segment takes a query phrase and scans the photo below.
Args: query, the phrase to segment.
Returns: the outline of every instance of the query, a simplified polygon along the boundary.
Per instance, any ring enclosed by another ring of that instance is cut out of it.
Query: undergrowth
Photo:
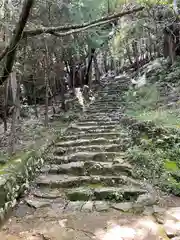
[[[139,76],[135,79],[138,80],[144,73],[146,76],[146,85],[139,88],[132,88],[124,94],[123,99],[124,104],[126,109],[126,114],[128,115],[144,121],[149,120],[154,122],[159,125],[176,128],[180,128],[180,97],[179,93],[180,87],[180,59],[171,66],[168,66],[168,63],[163,60],[157,60],[147,65],[141,70]]]
[[[163,59],[158,60],[158,59],[141,69],[139,74],[136,78],[136,80],[145,74],[146,78],[146,84],[139,88],[132,88],[124,94],[123,99],[127,115],[145,123],[152,122],[157,126],[168,129],[168,134],[155,135],[153,138],[147,134],[139,134],[133,133],[134,138],[132,146],[127,152],[128,159],[134,166],[134,173],[137,178],[150,180],[152,184],[157,186],[167,192],[170,192],[176,195],[180,196],[180,136],[179,132],[180,124],[180,97],[179,93],[180,87],[180,58],[171,66]],[[151,129],[153,133],[153,127]]]
[[[180,195],[180,134],[171,134],[169,135],[163,135],[158,137],[154,139],[144,135],[140,140],[138,144],[134,144],[134,146],[127,151],[127,156],[129,160],[134,166],[134,173],[137,178],[142,179],[151,180],[152,184],[157,186],[167,192],[170,192],[176,195]]]

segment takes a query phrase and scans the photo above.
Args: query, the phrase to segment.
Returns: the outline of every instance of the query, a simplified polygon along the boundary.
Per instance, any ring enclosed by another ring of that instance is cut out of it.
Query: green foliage
[[[180,177],[179,173],[180,169],[180,148],[179,150],[180,134],[178,133],[176,134],[169,134],[160,136],[155,139],[144,137],[140,139],[140,144],[138,145],[135,144],[132,148],[127,151],[127,156],[129,160],[134,166],[134,173],[137,178],[144,179],[144,178],[152,181],[152,183],[166,191],[171,192],[175,194],[180,195],[180,182],[179,184]]]
[[[96,1],[92,0],[73,0],[75,1],[71,1],[71,3],[69,6],[70,17],[72,22],[78,24],[93,20],[101,17],[107,14],[108,12],[108,8],[107,1],[103,0]],[[75,44],[80,46],[81,50],[83,46],[83,48],[87,48],[88,45],[92,48],[97,48],[101,46],[106,40],[107,42],[109,32],[111,31],[111,28],[104,30],[103,31],[101,27],[97,28],[90,29],[84,33],[79,34],[82,37],[75,38],[74,41]],[[112,0],[110,6],[112,8],[114,8],[116,4],[116,0]]]
[[[173,2],[173,0],[136,0],[143,5],[150,5],[148,6],[153,5],[158,5],[156,4],[161,5],[171,5]]]
[[[139,74],[136,78],[137,82],[144,74],[146,76],[146,80],[147,84],[142,87],[130,90],[124,94],[123,100],[126,107],[126,113],[131,116],[133,116],[140,120],[146,121],[149,120],[154,122],[159,125],[162,125],[167,127],[180,128],[180,123],[179,108],[180,102],[178,101],[179,97],[180,83],[180,59],[176,59],[178,60],[170,67],[167,60],[161,59],[157,59],[151,62],[141,69]],[[168,107],[170,103],[172,107]]]

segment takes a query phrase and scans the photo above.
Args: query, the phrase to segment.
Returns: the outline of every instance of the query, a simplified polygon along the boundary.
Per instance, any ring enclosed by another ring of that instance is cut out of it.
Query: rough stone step
[[[105,112],[103,111],[108,112],[117,111],[118,109],[118,111],[122,109],[122,105],[118,104],[114,106],[103,105],[99,105],[99,104],[95,106],[91,106],[88,108],[87,109],[85,113],[92,111],[94,112],[96,111],[97,113],[101,112]]]
[[[62,189],[54,188],[44,187],[40,187],[42,188],[35,188],[31,190],[31,194],[33,197],[45,199],[52,200],[59,198],[64,198],[65,195],[64,194],[62,191]]]
[[[140,183],[129,177],[124,175],[120,176],[104,176],[100,175],[82,176],[74,176],[59,174],[42,174],[37,178],[36,183],[39,187],[46,187],[48,186],[52,188],[73,188],[83,186],[88,186],[92,188],[95,186],[96,187],[98,186],[97,185],[101,187],[114,186],[128,185],[129,187],[132,185],[138,187],[140,187]]]
[[[61,164],[73,162],[82,161],[97,161],[101,162],[110,161],[116,163],[124,163],[125,153],[121,152],[99,152],[86,151],[82,152],[78,152],[62,156],[56,156],[52,154],[52,157],[51,155],[47,158],[49,163]]]
[[[111,116],[110,114],[108,117],[108,115],[101,117],[97,117],[99,116],[92,114],[88,114],[90,115],[86,115],[81,119],[81,123],[83,121],[92,121],[101,122],[105,122],[110,121],[108,122],[113,122],[117,121],[115,122],[120,122],[120,117],[117,118],[116,116],[116,118]],[[119,123],[118,124],[119,126]]]
[[[111,132],[116,132],[115,126],[108,126],[105,128],[97,128],[94,126],[95,127],[90,126],[90,128],[84,128],[84,130],[81,129],[81,130],[78,128],[70,128],[66,130],[66,134],[81,134],[79,133],[83,134],[88,133],[86,134],[91,133],[96,133]]]
[[[72,162],[64,164],[59,165],[55,164],[50,165],[46,165],[41,169],[41,173],[60,174],[79,175],[79,176],[86,175],[117,175],[123,175],[132,176],[132,167],[128,164],[123,163],[103,162],[99,162],[91,161],[87,162],[83,161],[80,161],[76,162]]]
[[[98,122],[94,120],[95,121],[90,121],[85,119],[83,120],[82,120],[79,122],[78,123],[79,126],[95,126],[99,127],[99,125],[115,125],[119,124],[119,121],[114,121],[106,120],[108,121],[102,120],[98,121]]]
[[[104,106],[113,107],[120,105],[121,105],[121,103],[120,99],[116,98],[118,99],[98,99],[94,102],[89,105],[89,107],[101,106],[104,107]]]
[[[63,147],[59,147],[54,150],[54,154],[62,156],[63,154],[67,153],[71,153],[80,151],[80,152],[84,151],[101,152],[99,151],[105,152],[103,151],[112,152],[116,151],[118,152],[123,151],[125,146],[124,147],[123,143],[121,144],[112,144],[96,145],[91,145],[81,146],[67,147],[69,148]]]
[[[116,112],[103,112],[105,113],[99,112],[100,113],[94,112],[88,112],[88,113],[84,115],[83,119],[90,118],[91,116],[92,120],[99,120],[97,119],[101,120],[105,120],[103,119],[108,120],[108,119],[112,121],[114,120],[114,117],[114,116],[118,116],[116,115],[121,113],[117,108]],[[120,119],[115,119],[115,120],[119,120]]]
[[[101,200],[121,202],[124,201],[136,201],[139,195],[145,194],[146,192],[147,191],[139,187],[123,185],[125,186],[117,187],[99,187],[95,188],[87,187],[82,187],[70,189],[66,190],[66,194],[67,198],[71,201],[78,201]]]
[[[88,108],[85,113],[85,114],[89,114],[88,115],[93,113],[94,114],[96,113],[97,114],[101,113],[112,114],[112,113],[117,111],[121,111],[122,107],[117,107],[117,106],[113,108],[103,107],[105,108],[100,107],[96,106],[98,107]]]
[[[100,98],[96,99],[96,101],[94,103],[90,104],[90,106],[100,104],[119,104],[120,103],[118,98],[114,97],[116,98],[110,98],[106,99],[104,98]]]
[[[95,129],[108,129],[106,130],[110,129],[113,129],[117,126],[113,124],[109,125],[103,125],[99,126],[95,125],[89,126],[83,126],[76,124],[73,125],[67,129],[67,131],[70,130],[75,130],[73,129],[80,131],[97,130]]]
[[[80,130],[77,128],[75,128],[67,129],[66,134],[70,135],[71,134],[83,134],[94,133],[94,134],[98,133],[113,132],[117,132],[116,128],[114,127],[108,127],[110,128],[106,127],[108,128],[96,128]]]
[[[117,108],[103,108],[103,109],[96,107],[98,108],[88,108],[85,112],[85,114],[96,113],[96,114],[103,113],[111,113],[116,111],[120,108],[115,107]]]
[[[93,132],[91,133],[82,133],[78,134],[74,135],[76,134],[66,136],[62,136],[59,140],[60,142],[60,140],[65,141],[65,140],[69,141],[67,140],[85,139],[90,139],[94,138],[93,139],[99,138],[103,137],[101,138],[111,139],[115,139],[115,138],[127,136],[127,133],[117,132]]]
[[[47,194],[44,190],[43,192],[39,191],[33,192],[35,193],[30,196],[26,197],[25,202],[27,205],[36,209],[48,207],[57,208],[57,207],[63,210],[64,214],[66,212],[78,211],[85,212],[91,212],[95,211],[98,212],[102,212],[107,211],[111,209],[111,207],[114,208],[117,204],[112,203],[107,201],[65,201],[59,200],[58,202],[58,198],[61,198],[61,194],[57,192],[57,197],[55,193],[50,193],[47,188]],[[128,208],[127,203],[126,205],[126,209]],[[128,204],[131,207],[132,204]],[[121,206],[122,210],[123,206]],[[55,198],[55,203],[54,201]]]
[[[102,138],[90,139],[80,139],[80,138],[76,140],[62,141],[57,142],[55,145],[55,146],[60,147],[66,147],[83,146],[91,145],[102,144],[100,145],[105,144],[117,144],[121,141],[120,140],[119,138],[113,139],[109,139],[109,140],[105,138],[100,137]]]
[[[87,121],[94,121],[98,122],[107,121],[119,121],[119,119],[114,119],[116,120],[112,119],[112,117],[108,114],[106,113],[105,115],[101,116],[100,116],[96,114],[91,113],[91,114],[86,115],[85,114],[81,120],[82,121],[86,120]]]
[[[91,106],[87,109],[86,113],[88,111],[93,111],[102,112],[106,111],[107,112],[112,111],[116,111],[117,109],[121,109],[120,103],[119,105],[112,106],[104,105],[97,105]]]
[[[109,87],[105,89],[99,90],[98,92],[98,96],[100,95],[104,95],[113,96],[111,95],[116,96],[122,94],[120,90],[119,92],[117,88],[115,90],[115,88],[111,86],[109,89]]]
[[[119,99],[119,102],[122,97],[122,95],[118,95],[112,94],[113,95],[106,94],[100,93],[102,94],[98,94],[98,99],[97,97],[96,101],[103,100],[107,102],[107,101],[111,101],[115,100],[117,103]]]

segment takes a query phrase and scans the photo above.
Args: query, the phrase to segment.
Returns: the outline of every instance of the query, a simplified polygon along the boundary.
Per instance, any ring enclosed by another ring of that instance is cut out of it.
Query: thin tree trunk
[[[96,82],[98,82],[99,84],[100,80],[100,71],[98,65],[98,63],[97,58],[95,53],[94,55],[94,59],[93,57],[94,62],[95,76],[96,80],[95,78]]]
[[[9,154],[10,156],[14,154],[15,153],[15,149],[16,135],[16,111],[17,113],[16,109],[17,111],[16,105],[13,110],[12,118],[11,127],[11,133],[9,143],[10,148],[9,149]]]
[[[133,64],[133,61],[132,61],[130,52],[129,45],[126,46],[127,55],[130,65]]]
[[[17,90],[18,86],[17,82],[16,75],[13,71],[13,73],[11,73],[11,82],[10,80],[11,86],[9,87],[11,87],[13,103],[14,106],[12,116],[11,128],[11,132],[9,140],[9,154],[11,155],[15,153],[16,134],[16,122],[18,110],[18,93],[17,95],[18,89]]]
[[[91,77],[92,71],[91,73],[92,61],[94,56],[95,50],[94,48],[91,48],[89,57],[88,61],[88,65],[86,74],[85,79],[85,84],[90,86],[91,84]]]
[[[108,72],[107,59],[107,51],[105,51],[103,55],[104,71],[106,74]]]
[[[37,103],[36,90],[35,84],[34,75],[32,76],[33,78],[33,95],[34,109],[35,117],[38,118],[38,112],[37,107]]]
[[[49,100],[49,96],[48,92],[49,90],[48,75],[48,69],[47,71],[48,67],[48,47],[46,41],[45,42],[45,50],[46,48],[45,59],[44,57],[45,62],[44,67],[45,65],[44,77],[45,93],[45,127],[48,127],[48,110]]]

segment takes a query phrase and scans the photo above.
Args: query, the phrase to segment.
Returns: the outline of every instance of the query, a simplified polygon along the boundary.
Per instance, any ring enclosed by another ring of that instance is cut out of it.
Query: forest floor
[[[180,192],[179,177],[179,135],[177,131],[179,124],[178,113],[174,118],[164,117],[159,120],[153,111],[159,111],[162,106],[173,102],[173,112],[178,112],[178,92],[176,95],[176,99],[172,101],[172,97],[165,103],[160,91],[162,84],[154,86],[159,91],[155,91],[157,97],[150,95],[147,85],[135,91],[128,91],[126,96],[119,94],[124,88],[124,80],[129,84],[127,79],[123,77],[118,78],[119,86],[115,80],[113,84],[99,92],[100,96],[87,110],[79,120],[69,127],[63,136],[59,138],[50,152],[40,174],[34,182],[30,191],[20,202],[4,225],[0,233],[0,239],[11,240],[84,240],[88,239],[103,240],[142,240],[169,239],[176,240],[180,239],[180,198],[170,194],[173,193],[179,196]],[[146,112],[150,112],[156,125],[132,124],[131,117],[136,117],[146,123],[151,117]],[[124,105],[129,116],[123,120]],[[157,75],[157,71],[151,68],[150,76]],[[177,91],[171,86],[172,94]],[[170,112],[168,108],[163,108],[165,112]],[[160,189],[169,191],[163,193]],[[166,127],[172,129],[166,131]],[[116,182],[116,189],[113,187]]]

